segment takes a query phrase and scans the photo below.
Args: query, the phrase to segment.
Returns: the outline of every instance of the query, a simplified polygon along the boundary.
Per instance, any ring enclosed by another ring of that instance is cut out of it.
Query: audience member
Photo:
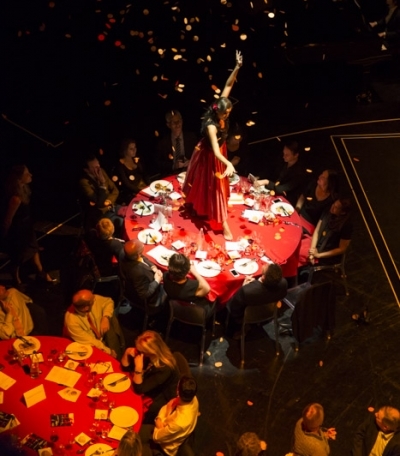
[[[228,134],[226,141],[227,151],[227,158],[232,164],[235,168],[237,174],[244,176],[248,174],[248,168],[247,170],[248,160],[248,146],[247,141],[239,124],[235,122],[231,125],[229,129]]]
[[[113,237],[114,231],[114,226],[111,220],[107,218],[102,218],[96,225],[96,229],[89,232],[86,238],[88,246],[95,260],[97,268],[99,269],[101,276],[109,276],[115,274],[117,265],[112,262],[114,258],[119,262],[123,255],[124,241]]]
[[[212,310],[211,303],[206,297],[210,290],[210,287],[208,283],[197,271],[195,267],[190,265],[190,260],[183,254],[176,253],[169,258],[168,271],[164,273],[164,278],[163,283],[164,289],[170,299],[192,302],[205,308],[208,314],[210,314]],[[194,276],[194,279],[189,279],[187,276],[189,272]]]
[[[183,121],[181,113],[176,110],[170,110],[165,116],[166,123],[171,132],[171,133],[160,140],[157,147],[157,162],[162,176],[166,176],[179,173],[186,170],[194,149],[197,143],[197,139],[195,134],[191,132],[182,131]]]
[[[317,224],[325,210],[326,210],[330,207],[337,197],[338,193],[338,175],[336,171],[329,169],[322,171],[316,182],[311,182],[300,196],[295,207],[301,218],[303,227],[308,233],[312,235]]]
[[[373,31],[376,31],[379,37],[383,39],[386,46],[389,50],[395,49],[399,46],[400,42],[400,15],[399,0],[386,0],[386,2],[388,9],[387,13],[384,17],[377,21],[371,22],[368,24],[372,27]]]
[[[82,209],[85,213],[85,228],[88,230],[94,227],[100,218],[106,217],[112,220],[114,224],[117,236],[121,237],[123,222],[123,218],[118,215],[118,206],[114,206],[120,192],[104,170],[101,168],[98,160],[95,156],[91,156],[84,161],[84,165],[83,174],[79,181]]]
[[[108,334],[111,330],[110,322],[113,316],[114,308],[114,304],[111,298],[93,294],[91,291],[83,289],[77,292],[72,299],[72,304],[68,309],[64,318],[64,331],[66,336],[79,343],[91,345],[117,358],[120,345],[121,347],[120,339],[123,339],[122,334],[117,335]],[[118,328],[112,328],[113,331],[118,332]]]
[[[247,432],[242,434],[237,443],[237,450],[234,456],[257,456],[263,454],[267,448],[267,443],[259,438],[257,434],[253,432]]]
[[[321,428],[324,420],[324,411],[322,405],[315,403],[311,404],[307,405],[303,411],[302,416],[297,422],[295,426],[294,435],[293,452],[295,456],[328,456],[330,451],[328,439],[336,439],[336,431],[333,427],[326,430]]]
[[[44,271],[39,254],[39,248],[30,215],[30,204],[31,192],[29,185],[32,181],[32,175],[25,165],[17,165],[12,168],[5,185],[5,212],[2,216],[2,241],[3,247],[10,257],[13,268],[13,277],[16,286],[21,285],[20,268],[22,264],[29,260],[32,260],[39,277],[47,282],[52,283],[56,281],[49,274]]]
[[[47,318],[46,314],[43,308],[33,303],[31,298],[14,288],[6,289],[4,285],[0,285],[0,339],[4,340],[14,338],[18,336],[35,335],[35,334],[42,335],[48,333]]]
[[[117,449],[115,455],[118,456],[142,456],[142,443],[139,435],[132,430],[128,430],[123,436],[120,441]]]
[[[276,180],[262,179],[255,182],[254,185],[259,186],[265,185],[266,188],[275,191],[275,194],[284,196],[294,207],[303,189],[306,178],[306,173],[304,168],[299,159],[299,146],[297,141],[291,141],[284,146],[283,153],[283,159],[285,164],[276,175]]]
[[[144,423],[152,423],[160,408],[175,396],[179,375],[175,359],[170,350],[158,333],[148,330],[141,334],[135,341],[135,347],[128,347],[121,359],[121,366],[124,371],[133,372],[133,387],[136,394],[143,394],[151,398],[152,402],[145,415],[144,419]]]
[[[199,412],[199,404],[196,396],[197,386],[195,379],[190,376],[182,376],[178,384],[177,393],[177,397],[172,399],[160,409],[153,425],[145,425],[141,427],[140,435],[144,446],[150,445],[153,450],[153,455],[157,448],[161,449],[163,454],[170,456],[175,456],[185,439],[189,437],[195,429]]]
[[[140,159],[137,155],[137,145],[135,139],[127,139],[122,142],[120,152],[120,158],[112,173],[112,179],[115,183],[119,191],[118,202],[121,204],[128,204],[138,192],[147,186],[147,180]]]
[[[246,276],[241,287],[234,295],[227,304],[227,309],[237,326],[243,318],[246,306],[257,306],[276,302],[284,298],[287,293],[287,281],[283,277],[281,267],[273,263],[264,265],[262,269],[262,276],[257,280],[250,276]]]
[[[394,407],[388,406],[382,406],[375,414],[371,414],[359,427],[354,438],[352,452],[352,456],[396,456],[400,454],[400,411]]]
[[[312,238],[308,236],[303,236],[301,244],[299,264],[303,266],[310,262],[311,264],[328,265],[339,263],[342,256],[350,245],[352,233],[352,226],[350,218],[351,214],[351,200],[347,198],[340,198],[333,203],[329,211],[325,212],[319,221],[313,234]]]
[[[124,255],[120,263],[120,269],[122,278],[124,282],[124,288],[126,297],[130,300],[140,305],[156,312],[160,311],[166,298],[166,295],[161,283],[163,276],[162,272],[148,259],[142,256],[144,245],[137,239],[125,242],[124,251]]]

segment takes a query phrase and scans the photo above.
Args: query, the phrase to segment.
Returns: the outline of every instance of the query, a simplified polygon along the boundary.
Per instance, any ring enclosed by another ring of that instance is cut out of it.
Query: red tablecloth
[[[275,225],[266,223],[255,224],[242,217],[242,211],[250,208],[242,204],[236,204],[228,207],[228,221],[235,241],[240,237],[247,237],[251,238],[254,231],[259,235],[266,256],[281,266],[285,277],[297,276],[298,259],[302,230],[297,212],[293,213],[290,217],[278,217],[280,223]],[[186,218],[181,206],[185,203],[183,197],[173,203],[172,220],[174,227],[173,240],[183,239],[187,236],[198,234],[201,227],[206,232],[205,240],[224,247],[225,241],[222,232],[222,227],[197,217]],[[244,276],[233,277],[229,271],[233,267],[233,263],[225,266],[223,271],[218,276],[206,279],[212,288],[211,298],[217,297],[220,304],[226,303],[242,284]],[[148,201],[155,200],[150,195],[142,193],[131,202],[127,209],[125,221],[125,227],[128,238],[133,239],[138,236],[138,227],[148,228],[152,216],[136,216],[132,208],[133,204],[141,200]],[[174,190],[180,193],[180,185],[175,175],[164,179],[173,183]],[[254,275],[260,275],[263,262],[258,260],[259,269]],[[145,253],[152,249],[155,245],[145,245]],[[160,265],[160,269],[167,269]],[[283,224],[287,222],[292,224]]]
[[[15,379],[16,383],[4,392],[4,402],[0,406],[1,411],[14,414],[21,424],[14,428],[4,432],[14,434],[21,438],[32,432],[45,439],[50,439],[51,431],[56,429],[60,439],[55,444],[65,444],[71,434],[75,436],[83,432],[92,438],[90,429],[94,420],[95,409],[108,409],[108,405],[101,402],[94,404],[87,394],[90,389],[87,383],[87,377],[88,369],[78,366],[76,372],[83,374],[74,387],[82,392],[76,402],[71,402],[61,398],[58,392],[66,387],[44,379],[54,365],[64,366],[68,359],[66,357],[63,363],[58,363],[56,360],[52,363],[47,362],[47,356],[51,350],[63,351],[72,342],[66,338],[43,336],[37,336],[41,343],[40,351],[43,355],[45,361],[40,364],[41,373],[37,379],[33,379],[25,373],[19,363],[15,362],[9,352],[15,339],[0,342],[0,361],[5,367],[2,372]],[[138,422],[134,425],[134,431],[139,431],[142,420],[142,398],[134,393],[131,386],[127,391],[120,393],[107,392],[109,399],[115,402],[115,407],[123,405],[132,407],[138,412],[139,416]],[[47,399],[27,408],[23,399],[23,393],[42,384],[43,383]],[[52,428],[50,424],[50,414],[74,413],[75,423],[71,426],[67,426]],[[121,372],[118,361],[100,350],[93,347],[93,354],[85,362],[94,363],[98,361],[112,362],[114,372]],[[76,442],[66,453],[75,455],[80,446]],[[107,443],[113,447],[117,447],[118,441],[114,440],[110,442],[100,439],[102,443]],[[37,452],[23,447],[27,454],[37,455]],[[108,374],[99,374],[95,378],[101,378]]]

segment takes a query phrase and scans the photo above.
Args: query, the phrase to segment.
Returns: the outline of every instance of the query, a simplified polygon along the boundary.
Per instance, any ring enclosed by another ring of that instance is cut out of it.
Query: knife
[[[30,346],[35,346],[35,344],[29,341],[23,337],[21,336],[16,336],[17,338],[18,339],[22,341],[25,345]]]
[[[151,207],[144,202],[144,200],[141,200],[142,204],[149,210],[151,210]]]

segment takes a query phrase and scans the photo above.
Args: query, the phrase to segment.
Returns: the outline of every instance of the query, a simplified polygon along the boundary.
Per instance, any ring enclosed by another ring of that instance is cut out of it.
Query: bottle
[[[205,244],[205,238],[203,228],[201,228],[199,233],[198,238],[197,246],[198,250],[204,250]]]
[[[33,378],[35,379],[39,377],[40,370],[39,369],[39,360],[36,352],[35,352],[31,355],[30,374],[31,378]]]

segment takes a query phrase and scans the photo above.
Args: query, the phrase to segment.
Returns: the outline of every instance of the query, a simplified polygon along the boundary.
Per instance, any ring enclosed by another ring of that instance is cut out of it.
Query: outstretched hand
[[[240,68],[243,64],[243,57],[240,51],[236,50],[236,66],[238,66]]]
[[[231,176],[235,173],[235,169],[231,162],[230,161],[226,168],[224,173],[223,173],[222,177]]]

